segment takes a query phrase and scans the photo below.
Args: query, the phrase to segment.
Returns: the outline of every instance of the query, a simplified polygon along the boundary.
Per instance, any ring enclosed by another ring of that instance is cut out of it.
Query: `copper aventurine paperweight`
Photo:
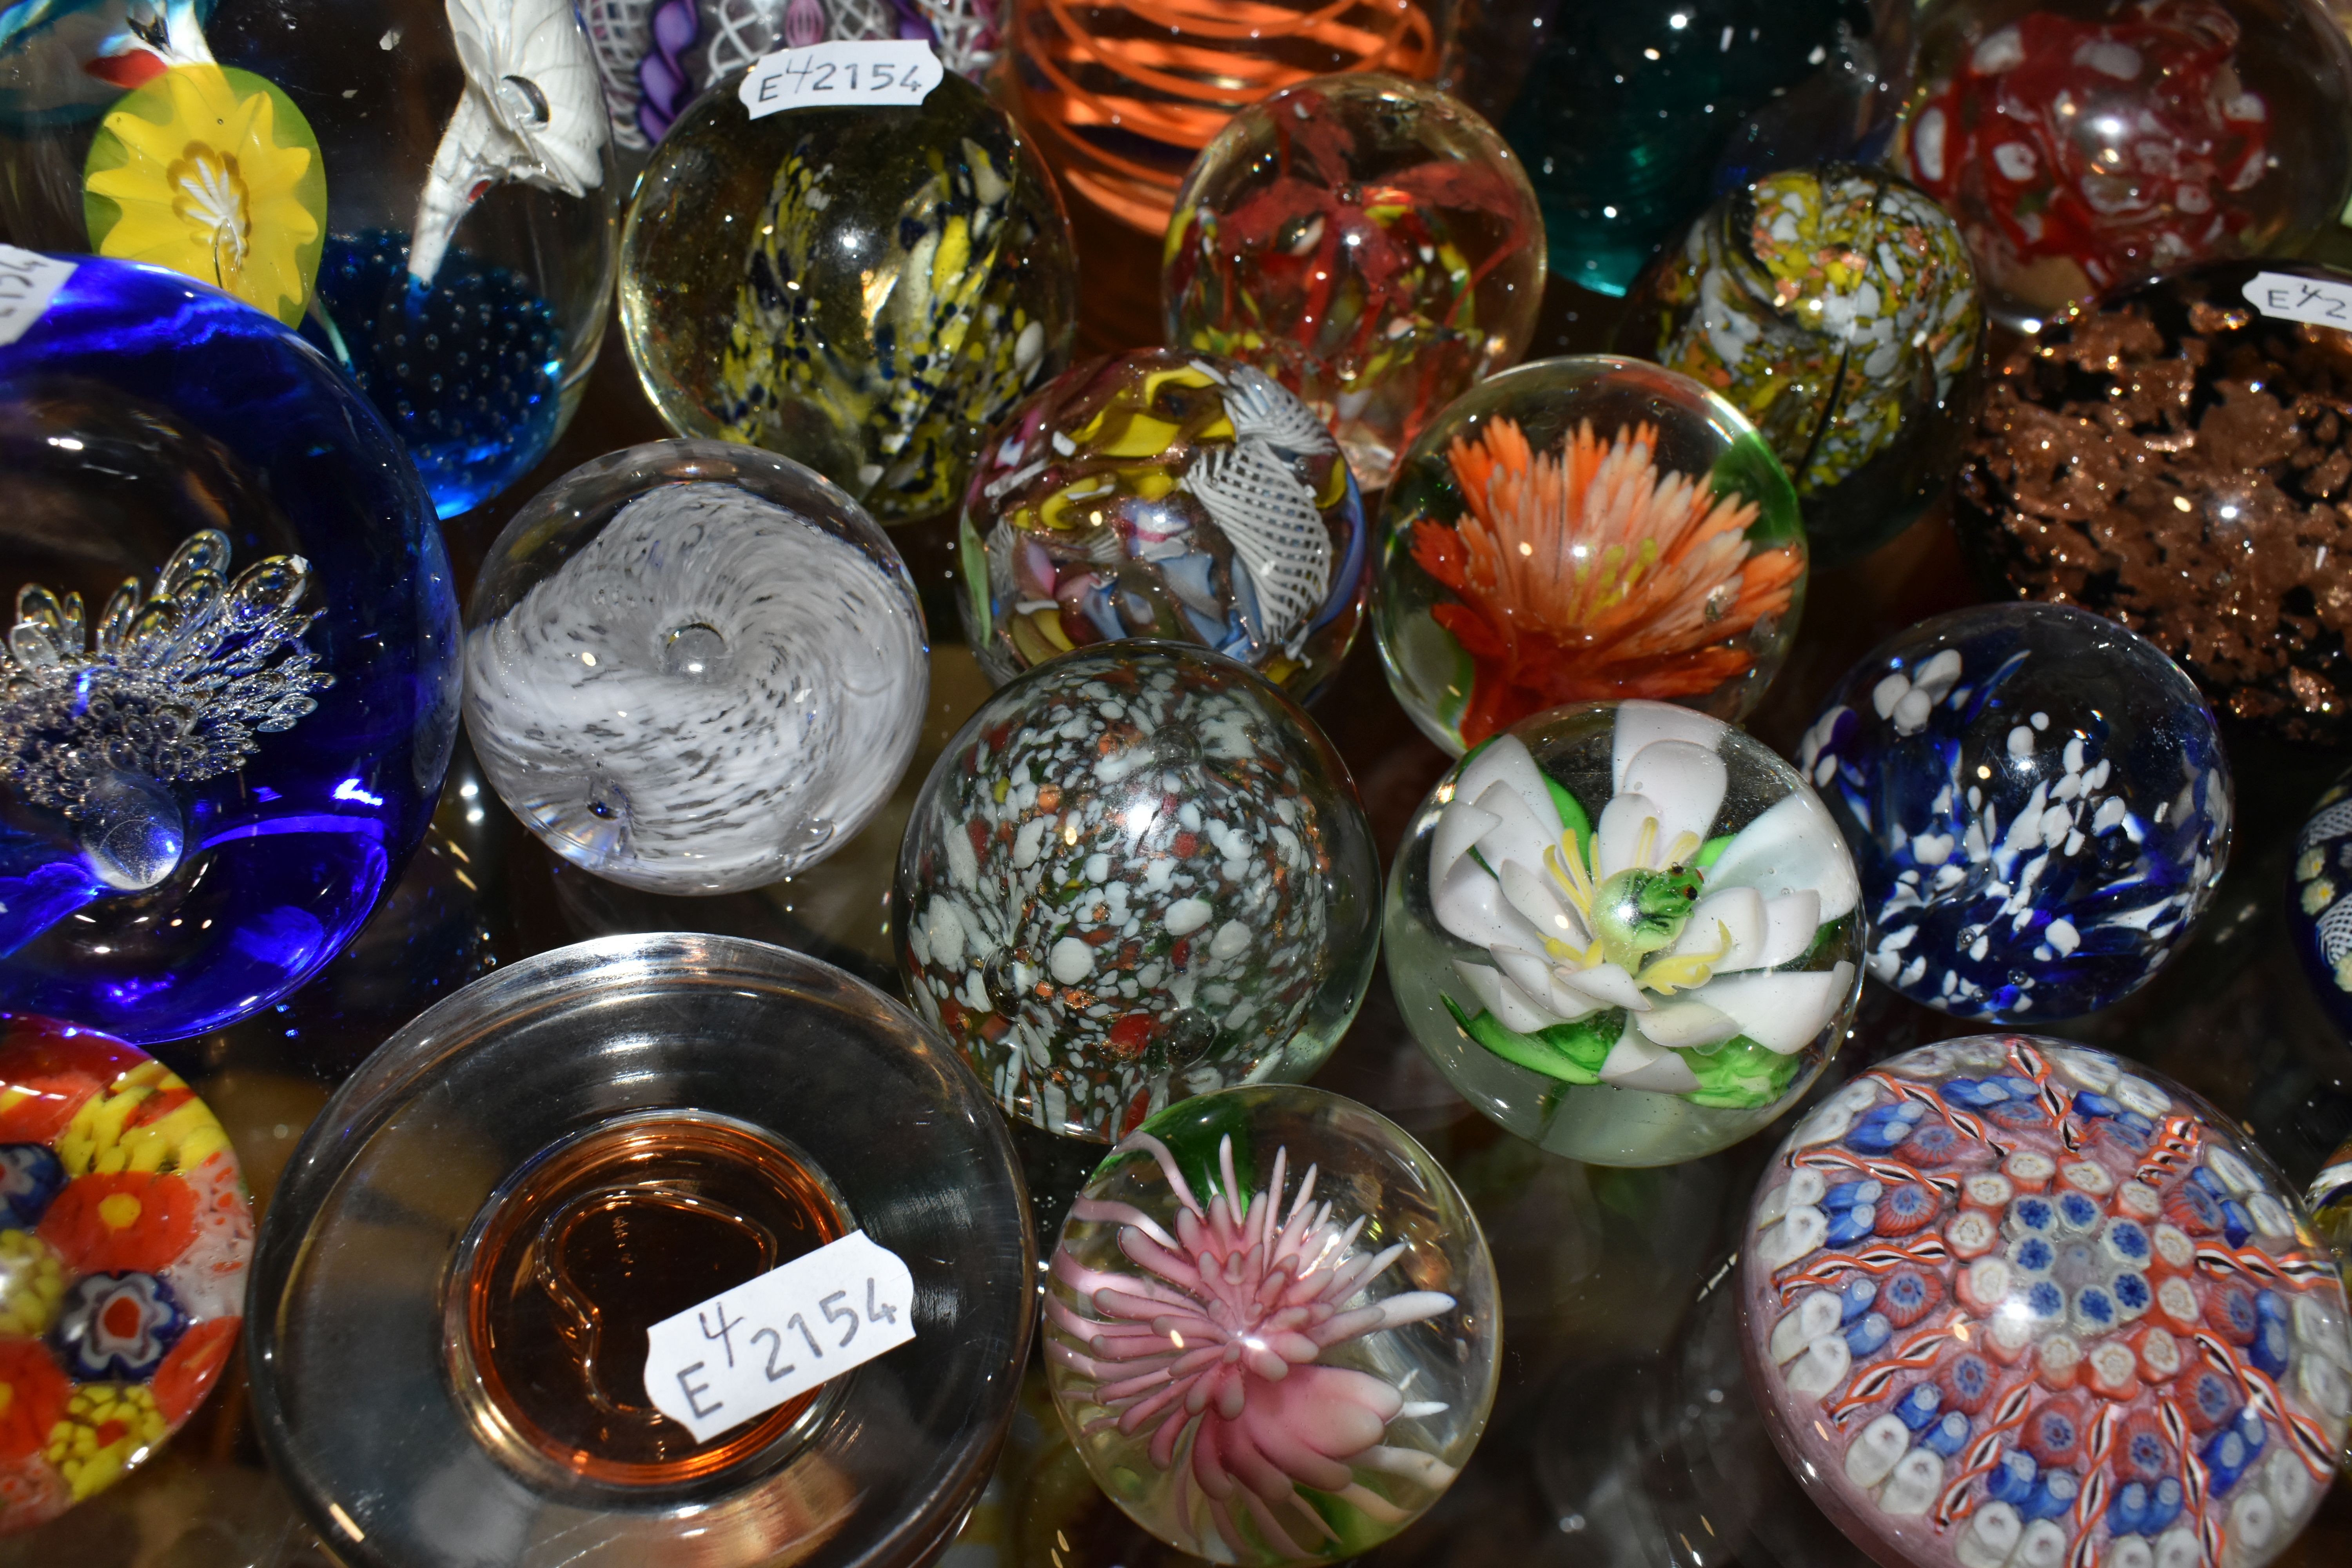
[[[465,988],[389,1040],[329,1104],[288,1169],[259,1237],[250,1343],[255,1407],[274,1460],[337,1555],[353,1564],[526,1564],[916,1563],[949,1538],[977,1495],[1011,1410],[1032,1327],[1034,1257],[1025,1195],[1003,1122],[966,1068],[894,1001],[823,963],[754,942],[667,934],[601,940],[540,955]]]

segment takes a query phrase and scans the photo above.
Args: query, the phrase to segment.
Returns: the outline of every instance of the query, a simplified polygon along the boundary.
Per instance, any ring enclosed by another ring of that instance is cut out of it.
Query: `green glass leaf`
[[[1751,1109],[1773,1104],[1783,1095],[1804,1064],[1801,1053],[1784,1056],[1772,1051],[1747,1037],[1738,1036],[1709,1052],[1685,1051],[1682,1056],[1702,1085],[1682,1097],[1697,1105],[1725,1109]]]
[[[1440,996],[1449,1013],[1466,1035],[1491,1053],[1542,1075],[1578,1084],[1598,1083],[1598,1070],[1624,1029],[1624,1010],[1611,1009],[1529,1035],[1509,1030],[1486,1010],[1471,1017],[1450,997]]]

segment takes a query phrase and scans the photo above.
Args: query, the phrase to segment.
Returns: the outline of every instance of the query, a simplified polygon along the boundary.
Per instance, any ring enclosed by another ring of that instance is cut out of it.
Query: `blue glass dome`
[[[298,333],[222,293],[161,268],[80,257],[39,318],[0,352],[0,578],[16,600],[0,668],[0,1007],[65,1016],[142,1044],[201,1033],[276,1002],[333,957],[360,927],[423,834],[447,765],[458,713],[457,616],[450,572],[431,502],[404,448],[371,404]]]

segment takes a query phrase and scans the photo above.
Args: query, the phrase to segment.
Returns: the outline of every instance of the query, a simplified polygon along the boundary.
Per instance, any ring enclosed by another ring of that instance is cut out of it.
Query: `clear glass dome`
[[[1679,1163],[1727,1147],[1766,1125],[1803,1095],[1843,1041],[1860,988],[1861,925],[1853,864],[1821,802],[1783,760],[1740,731],[1683,708],[1640,700],[1568,707],[1528,720],[1477,748],[1443,779],[1424,803],[1391,872],[1385,928],[1387,969],[1401,1013],[1432,1063],[1483,1114],[1550,1152],[1597,1164],[1641,1166]]]
[[[1320,1563],[1353,1556],[1398,1533],[1437,1501],[1479,1440],[1498,1380],[1502,1327],[1494,1265],[1475,1214],[1445,1170],[1400,1127],[1365,1107],[1316,1088],[1267,1085],[1227,1089],[1163,1110],[1118,1142],[1078,1194],[1053,1258],[1046,1295],[1045,1363],[1055,1402],[1088,1472],[1123,1510],[1164,1542],[1222,1563]]]
[[[2218,1563],[2261,1568],[2293,1542],[2332,1480],[2352,1406],[2345,1288],[2297,1197],[2231,1121],[2175,1082],[2103,1051],[2022,1036],[1973,1036],[1901,1054],[1843,1087],[1794,1129],[1759,1183],[1738,1257],[1738,1295],[1748,1376],[1777,1447],[1807,1494],[1875,1561],[1932,1565],[2079,1561],[2132,1568]]]
[[[1391,689],[1423,731],[1455,754],[1525,718],[1561,704],[1622,698],[1675,700],[1734,721],[1753,709],[1785,656],[1802,606],[1809,552],[1795,491],[1768,444],[1732,405],[1687,376],[1629,360],[1595,356],[1539,360],[1492,377],[1458,399],[1415,439],[1399,464],[1382,508],[1377,626]]]
[[[717,893],[759,886],[806,868],[852,836],[894,791],[917,742],[929,684],[924,626],[913,583],[898,552],[856,501],[799,464],[754,448],[676,439],[625,449],[574,469],[519,510],[489,551],[472,600],[467,643],[467,722],[483,768],[503,800],[559,855],[601,876],[658,893]]]

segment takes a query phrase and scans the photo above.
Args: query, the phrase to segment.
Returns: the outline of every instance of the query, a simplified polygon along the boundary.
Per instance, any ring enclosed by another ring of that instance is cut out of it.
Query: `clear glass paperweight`
[[[280,1178],[256,1253],[250,1352],[255,1415],[272,1462],[341,1561],[404,1568],[487,1553],[499,1563],[916,1564],[945,1544],[979,1493],[1013,1406],[1034,1323],[1035,1253],[1024,1190],[1003,1123],[955,1055],[882,994],[814,959],[740,939],[671,934],[600,940],[538,955],[468,986],[394,1035],[329,1102]],[[894,1303],[887,1279],[763,1320],[742,1288],[857,1240],[894,1256],[910,1281]],[[913,1336],[835,1377],[729,1419],[726,1400],[901,1328]],[[678,1368],[650,1331],[684,1314],[709,1338]]]
[[[1494,1264],[1471,1206],[1442,1166],[1398,1126],[1366,1107],[1317,1088],[1262,1084],[1203,1096],[1155,1115],[1117,1145],[1078,1194],[1053,1258],[1047,1292],[1046,1368],[1055,1401],[1086,1468],[1117,1505],[1161,1541],[1221,1563],[1316,1563],[1354,1556],[1395,1535],[1439,1500],[1479,1440],[1498,1381],[1502,1325]]]
[[[652,892],[717,893],[759,886],[804,868],[849,838],[891,795],[915,748],[929,686],[923,619],[908,568],[879,527],[841,490],[795,462],[753,448],[710,441],[667,440],[625,449],[576,468],[519,510],[492,546],[473,595],[467,645],[467,721],[484,770],[503,799],[551,848],[587,870]]]

